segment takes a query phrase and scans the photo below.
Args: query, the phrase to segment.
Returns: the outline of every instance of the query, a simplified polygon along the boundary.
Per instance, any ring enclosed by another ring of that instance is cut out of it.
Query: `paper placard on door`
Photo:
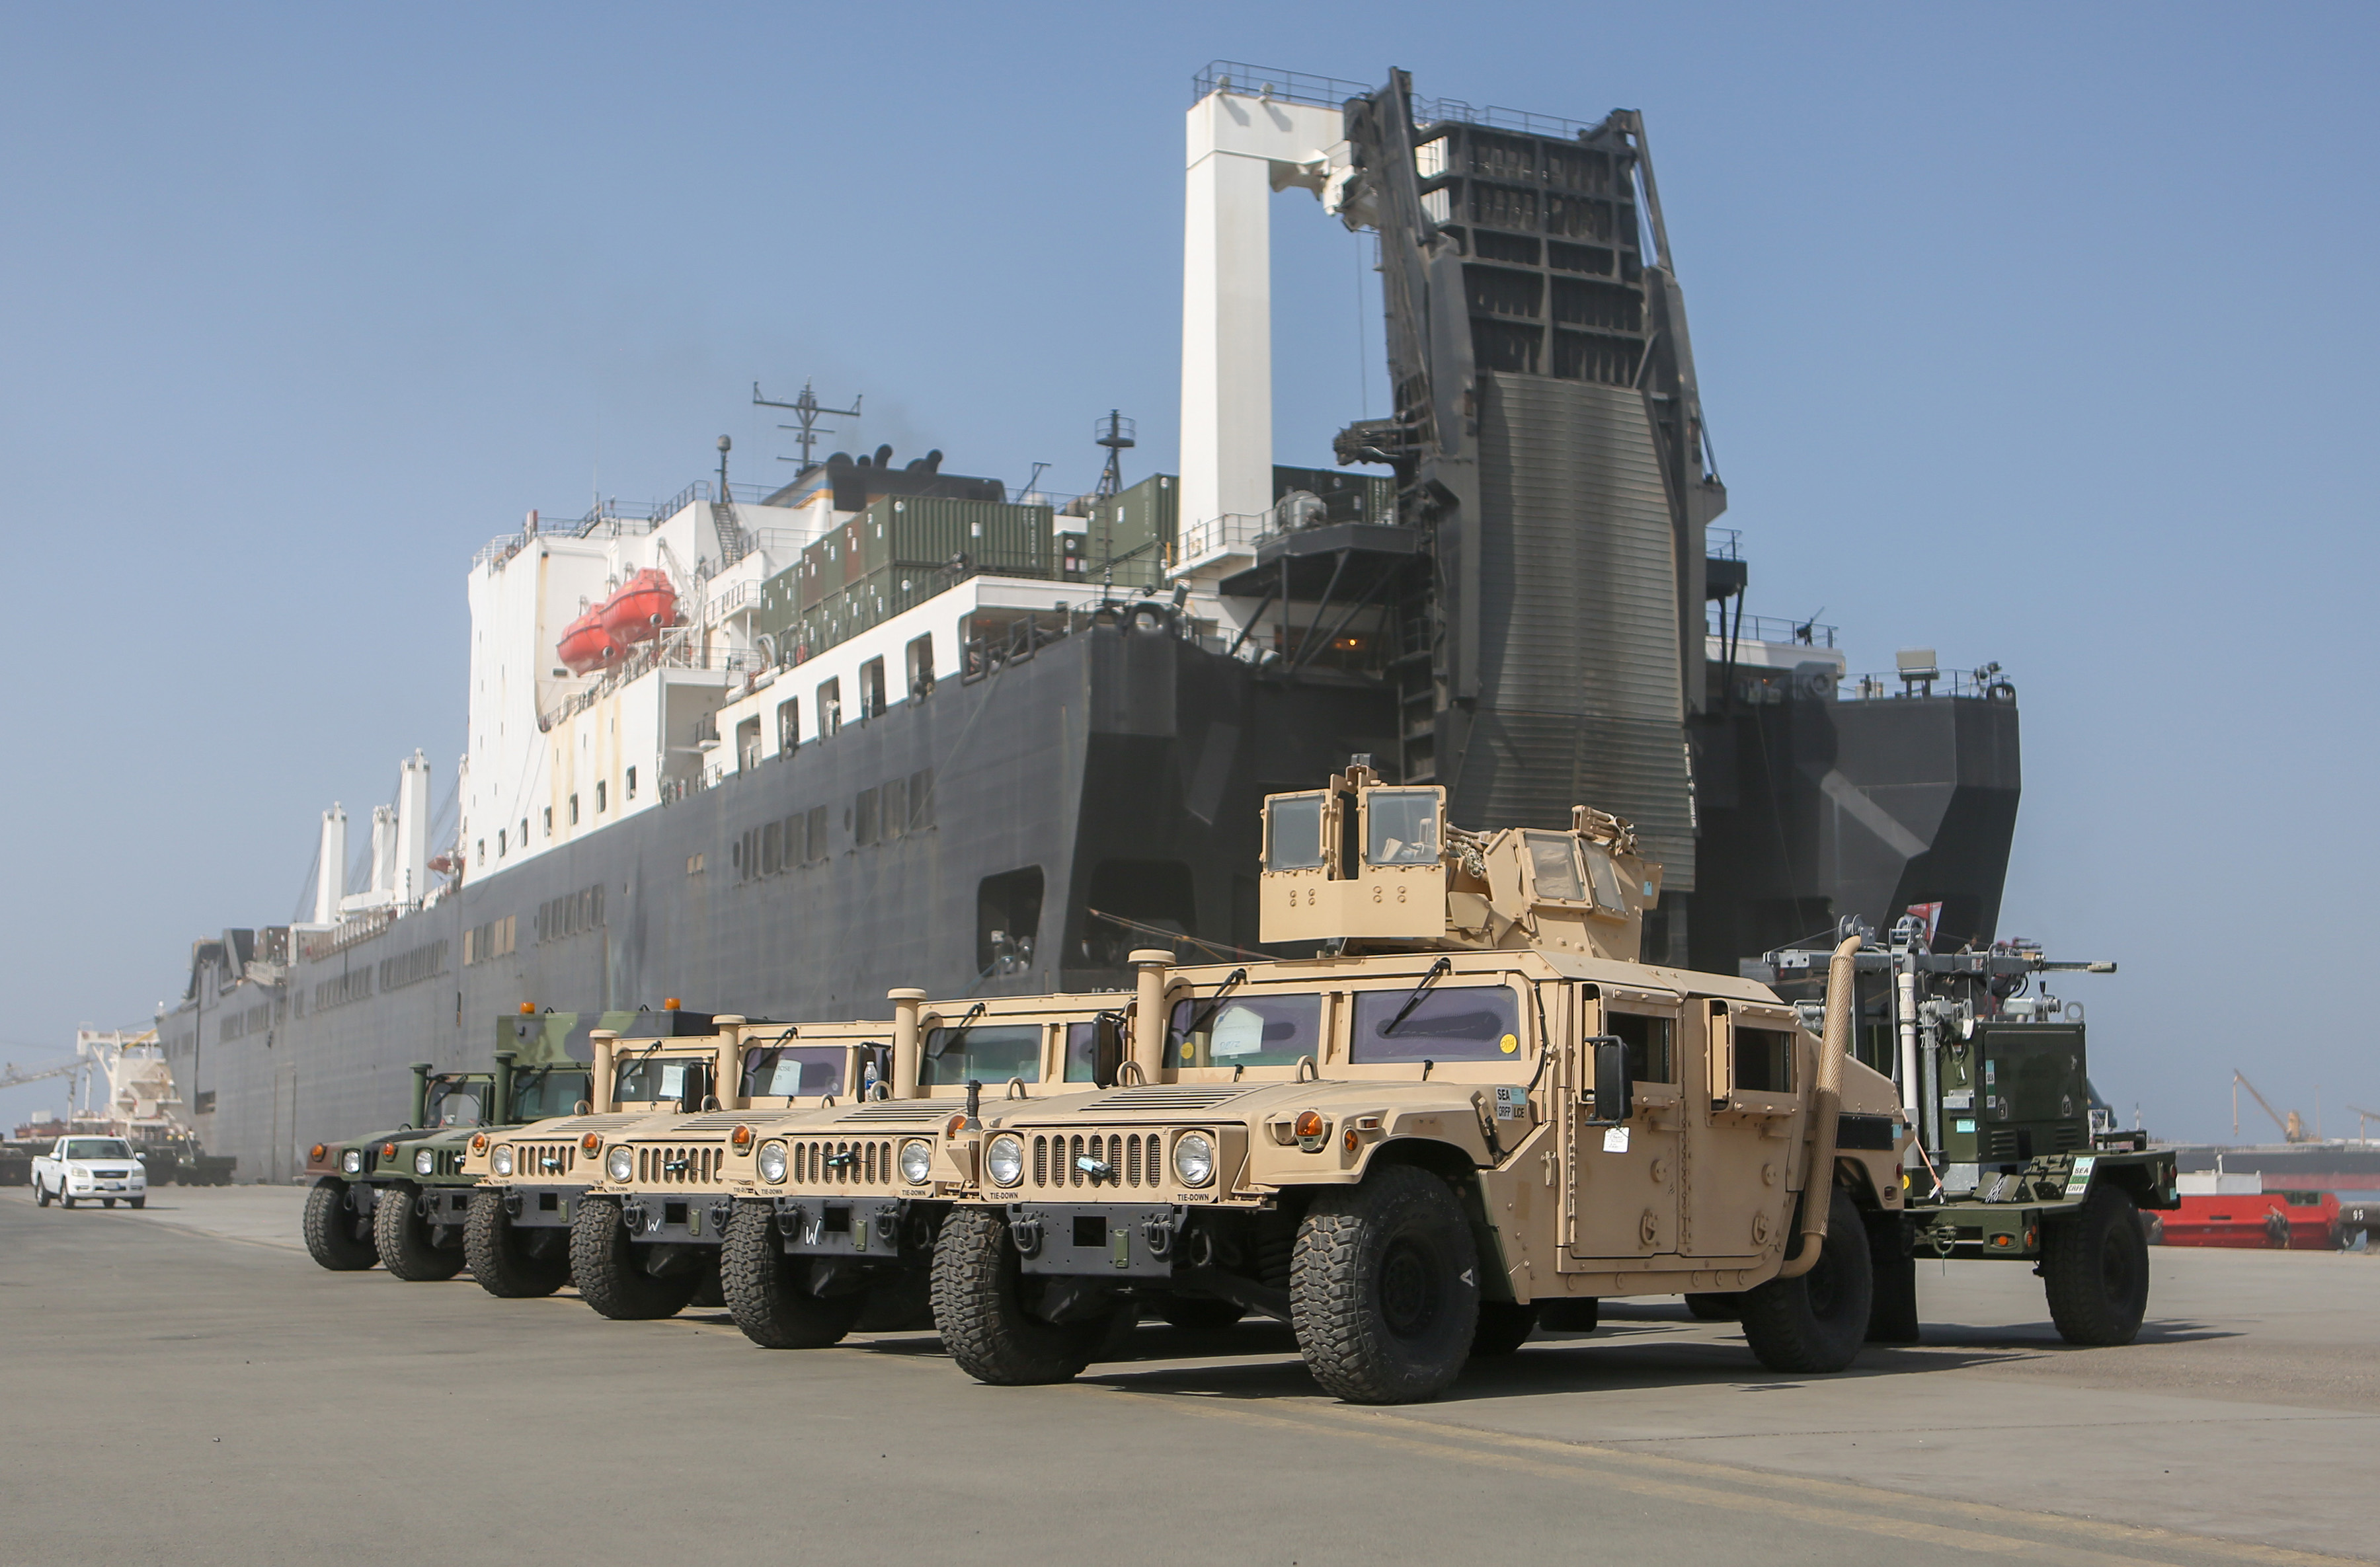
[[[1604,1151],[1613,1153],[1627,1153],[1630,1146],[1630,1127],[1623,1125],[1609,1127],[1605,1130],[1602,1144]]]

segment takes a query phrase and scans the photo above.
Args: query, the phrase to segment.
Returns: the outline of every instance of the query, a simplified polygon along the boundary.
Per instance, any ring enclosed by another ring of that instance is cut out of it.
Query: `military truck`
[[[414,1065],[412,1120],[399,1128],[338,1143],[315,1143],[309,1151],[308,1173],[315,1177],[301,1221],[308,1249],[320,1265],[338,1272],[370,1268],[376,1260],[396,1278],[415,1282],[450,1279],[465,1266],[463,1234],[472,1181],[461,1170],[469,1139],[491,1126],[538,1121],[587,1097],[587,1068],[547,1047],[546,1030],[510,1017],[499,1019],[493,1071],[433,1073],[427,1063]]]
[[[601,1178],[605,1139],[652,1119],[670,1126],[722,1109],[721,1085],[736,1085],[739,1043],[746,1031],[773,1027],[737,1016],[684,1010],[673,997],[660,1012],[641,1011],[589,1033],[591,1096],[565,1115],[471,1138],[460,1171],[473,1185],[463,1237],[475,1280],[498,1297],[546,1296],[574,1279],[589,1304],[608,1315],[667,1315],[693,1302],[721,1305],[715,1266],[681,1252],[630,1258],[625,1238],[580,1252],[575,1236],[583,1198]],[[597,1199],[611,1228],[620,1227],[617,1199]],[[648,1285],[645,1260],[662,1270]],[[665,1311],[652,1308],[659,1298],[674,1299]]]
[[[820,1347],[853,1331],[895,1331],[929,1322],[929,1270],[935,1233],[966,1174],[941,1153],[944,1124],[975,1117],[987,1084],[1003,1103],[1112,1083],[1121,1060],[1122,995],[1019,997],[932,1005],[919,990],[893,991],[894,1022],[803,1027],[776,1038],[747,1035],[743,1061],[747,1111],[620,1134],[605,1151],[606,1182],[589,1197],[617,1197],[630,1235],[645,1244],[718,1247],[722,1292],[738,1326],[758,1344],[775,1348]],[[815,1056],[839,1039],[854,1053],[848,1067]]]
[[[2001,1259],[2031,1262],[2043,1279],[2053,1322],[2063,1338],[2081,1346],[2129,1344],[2143,1320],[2150,1285],[2144,1212],[2180,1207],[2174,1152],[2149,1149],[2144,1132],[2115,1130],[2089,1080],[2083,1008],[2038,988],[2050,972],[2114,973],[2113,962],[2050,961],[2036,944],[2016,939],[1981,950],[1933,953],[1929,910],[1912,910],[1880,946],[1864,941],[1848,978],[1856,1058],[1896,1080],[1902,1119],[1916,1132],[1901,1148],[1901,1181],[1911,1199],[1900,1216],[1889,1265],[1880,1267],[1871,1339],[1913,1343],[1918,1332],[1912,1257]],[[1833,996],[1835,981],[1819,982],[1823,954],[1787,948],[1743,965],[1744,972],[1813,1011]],[[1718,1300],[1712,1314],[1724,1314],[1733,1303]]]
[[[931,1281],[938,1326],[963,1368],[995,1384],[1062,1380],[1084,1368],[1119,1310],[1149,1293],[1266,1314],[1291,1324],[1315,1378],[1334,1395],[1363,1404],[1427,1399],[1450,1385],[1469,1356],[1513,1350],[1546,1314],[1586,1325],[1602,1297],[1730,1295],[1754,1353],[1768,1367],[1802,1373],[1843,1369],[1866,1338],[1875,1257],[1901,1233],[1900,1146],[1911,1136],[1890,1079],[1849,1057],[1849,1003],[1828,1014],[1824,1041],[1766,984],[1640,963],[1639,930],[1660,883],[1624,822],[1581,806],[1568,829],[1467,833],[1447,825],[1442,790],[1386,785],[1358,764],[1320,790],[1273,796],[1265,802],[1260,940],[1315,946],[1312,958],[1176,968],[1167,951],[1140,951],[1128,1057],[1116,1088],[1049,1104],[999,1103],[943,1151],[974,1176],[941,1230]],[[1846,939],[1833,959],[1847,975],[1858,944]]]

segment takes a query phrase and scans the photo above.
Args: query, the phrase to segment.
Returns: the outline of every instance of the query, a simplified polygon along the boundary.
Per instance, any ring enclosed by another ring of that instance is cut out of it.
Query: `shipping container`
[[[861,571],[854,582],[892,566],[942,567],[963,558],[975,571],[1040,577],[1050,574],[1053,549],[1050,536],[1052,515],[1050,508],[926,496],[880,497],[853,525],[858,536]]]
[[[1300,489],[1315,495],[1324,503],[1329,523],[1365,523],[1393,526],[1396,521],[1394,478],[1334,469],[1310,469],[1275,465],[1273,489],[1275,502]]]

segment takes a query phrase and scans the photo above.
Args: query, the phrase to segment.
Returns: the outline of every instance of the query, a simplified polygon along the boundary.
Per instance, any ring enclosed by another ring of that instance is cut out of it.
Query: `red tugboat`
[[[607,635],[622,647],[654,637],[675,621],[677,597],[667,574],[654,567],[638,570],[621,588],[594,611]]]
[[[623,648],[602,623],[601,609],[588,610],[570,623],[557,645],[557,653],[564,666],[575,675],[583,675],[603,668],[620,657]]]

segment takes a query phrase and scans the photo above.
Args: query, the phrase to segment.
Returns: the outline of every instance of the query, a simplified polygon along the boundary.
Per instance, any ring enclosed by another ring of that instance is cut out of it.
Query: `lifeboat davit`
[[[568,625],[557,645],[557,653],[564,666],[576,675],[583,675],[602,668],[617,659],[623,652],[621,645],[602,623],[601,609],[589,609]]]
[[[674,623],[677,596],[667,575],[656,568],[648,568],[638,571],[620,589],[594,610],[605,633],[622,646],[657,636],[661,629]]]

